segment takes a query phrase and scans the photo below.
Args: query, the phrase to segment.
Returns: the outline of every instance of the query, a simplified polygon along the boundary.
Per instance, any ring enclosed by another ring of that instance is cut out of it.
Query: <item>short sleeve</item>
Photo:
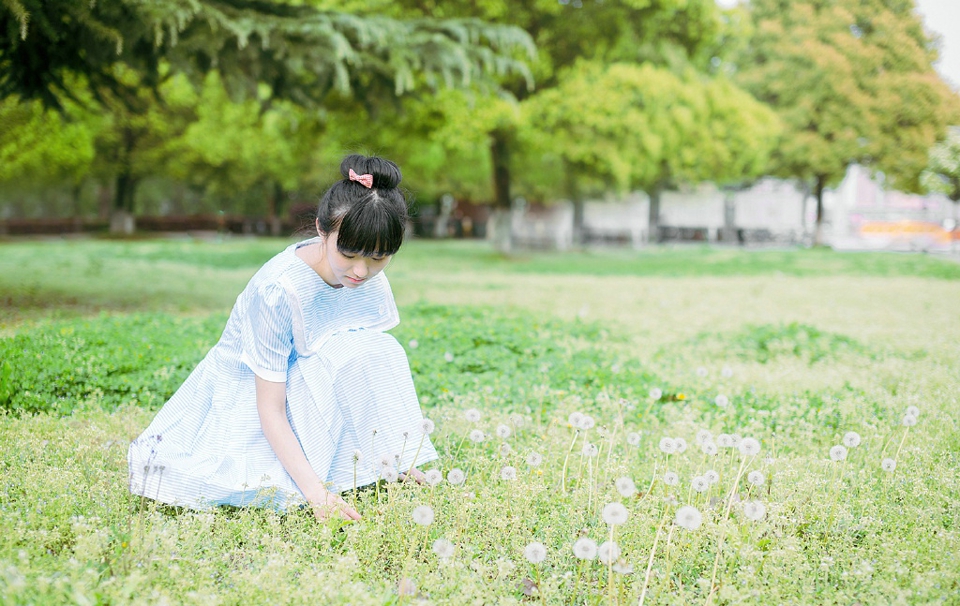
[[[242,349],[241,359],[256,375],[268,381],[285,383],[287,379],[287,368],[290,355],[293,349],[293,320],[291,307],[286,293],[282,287],[274,284],[262,287],[251,295],[242,324]]]

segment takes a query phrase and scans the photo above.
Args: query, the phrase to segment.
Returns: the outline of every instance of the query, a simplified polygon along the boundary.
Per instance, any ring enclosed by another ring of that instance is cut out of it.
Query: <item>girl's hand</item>
[[[332,515],[341,515],[344,519],[349,520],[356,521],[361,519],[360,514],[343,500],[340,496],[329,491],[325,491],[324,496],[317,500],[309,501],[316,519],[321,522],[325,521]]]
[[[426,479],[425,474],[418,469],[414,467],[409,474],[409,479],[414,480],[417,484],[422,485],[426,483]],[[400,473],[399,477],[402,482],[405,482],[408,478],[408,474],[404,473]]]

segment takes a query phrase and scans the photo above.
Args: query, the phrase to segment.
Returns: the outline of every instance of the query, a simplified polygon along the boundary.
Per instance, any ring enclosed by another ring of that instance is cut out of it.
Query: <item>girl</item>
[[[330,187],[318,206],[315,237],[292,245],[262,266],[239,296],[220,339],[128,451],[131,492],[169,504],[200,509],[220,504],[272,506],[282,510],[305,500],[320,520],[337,511],[347,519],[359,519],[359,514],[339,497],[338,492],[377,481],[388,467],[422,478],[415,466],[438,458],[425,430],[405,353],[394,338],[383,332],[399,324],[397,309],[383,269],[402,244],[407,215],[398,165],[381,158],[350,155],[339,167],[344,178]]]

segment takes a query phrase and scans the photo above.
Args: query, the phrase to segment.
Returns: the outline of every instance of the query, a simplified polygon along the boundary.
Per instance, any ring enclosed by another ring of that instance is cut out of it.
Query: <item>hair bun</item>
[[[377,156],[365,156],[358,154],[353,154],[344,158],[340,166],[340,171],[344,179],[348,179],[349,171],[353,170],[359,175],[369,174],[373,176],[373,187],[379,189],[393,189],[397,187],[403,178],[398,166],[393,162]]]

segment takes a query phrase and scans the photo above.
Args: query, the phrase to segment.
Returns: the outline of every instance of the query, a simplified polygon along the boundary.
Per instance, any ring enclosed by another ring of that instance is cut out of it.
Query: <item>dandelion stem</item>
[[[574,436],[569,448],[567,454],[565,458],[562,472],[561,485],[561,489],[564,493],[566,490],[565,481],[569,458],[572,452],[576,442],[579,435],[579,430],[575,430]]]
[[[707,597],[706,604],[709,605],[713,603],[713,596],[716,591],[716,576],[724,544],[725,534],[721,533],[723,525],[729,518],[730,511],[732,506],[732,499],[741,479],[746,463],[746,458],[741,460],[737,475],[731,487],[730,492],[727,497],[727,501],[723,520],[718,528],[719,537],[718,538],[717,551],[711,577],[710,586],[710,590]]]
[[[652,565],[654,558],[659,537],[663,526],[666,520],[666,511],[656,531],[654,540],[649,557],[643,586],[639,600],[638,606],[643,606],[649,582],[652,569]]]
[[[904,444],[910,429],[910,426],[907,426],[903,436],[901,440],[896,453],[894,457],[895,460],[899,460],[899,456],[902,448]]]
[[[426,438],[427,433],[423,433],[417,450],[415,454],[409,470],[404,479],[405,483],[412,475],[412,473],[416,465],[417,460],[423,444]]]
[[[355,511],[357,507],[357,468],[358,462],[355,458],[353,469],[353,507]]]
[[[458,456],[463,444],[466,439],[468,434],[466,432],[463,437],[461,439],[453,456],[453,459],[456,460]]]
[[[610,552],[608,555],[608,586],[609,604],[615,604],[616,600],[614,592],[613,562],[614,558],[612,557],[614,550],[614,537],[615,525],[611,524],[610,527]]]

